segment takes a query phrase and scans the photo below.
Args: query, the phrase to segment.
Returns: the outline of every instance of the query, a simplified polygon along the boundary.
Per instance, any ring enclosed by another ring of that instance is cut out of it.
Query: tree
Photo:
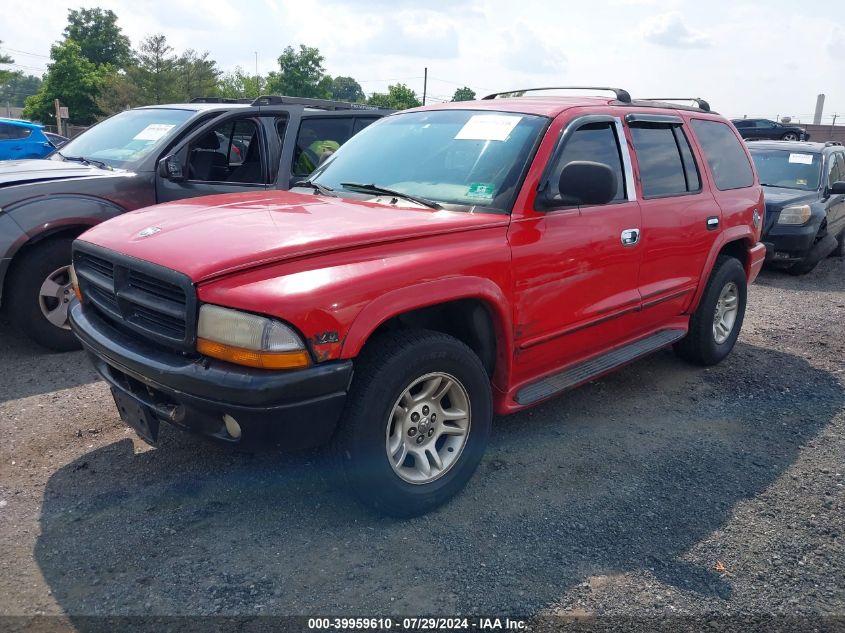
[[[417,97],[416,93],[405,85],[405,84],[388,85],[388,93],[375,93],[368,99],[367,103],[378,107],[389,108],[400,110],[410,108],[421,106],[421,103]]]
[[[317,98],[329,98],[331,78],[326,76],[323,65],[324,59],[317,48],[300,44],[298,53],[293,47],[286,47],[278,59],[280,71],[269,73],[267,80],[267,86],[268,92],[284,95]]]
[[[72,39],[78,43],[82,51],[82,55],[95,64],[100,65],[109,64],[118,69],[124,69],[128,67],[132,59],[130,41],[117,24],[117,16],[113,11],[96,8],[92,9],[68,10],[68,24],[63,33],[66,39]]]
[[[242,67],[236,67],[234,71],[221,75],[218,80],[216,91],[220,96],[230,98],[256,98],[261,95],[265,80],[259,76],[252,76],[247,74]]]
[[[137,86],[141,100],[144,104],[157,104],[179,100],[180,89],[177,82],[176,72],[177,68],[177,59],[163,34],[156,34],[146,37],[136,54],[137,65],[129,68],[127,72],[127,78]]]
[[[196,97],[217,95],[218,89],[218,79],[221,74],[214,60],[209,59],[209,52],[205,52],[200,55],[194,49],[188,49],[175,61],[175,71],[182,100],[189,101]]]
[[[0,105],[4,106],[7,104],[12,107],[22,107],[26,98],[37,93],[42,83],[41,78],[31,75],[24,76],[22,73],[15,73],[5,84],[0,80]]]
[[[55,123],[54,99],[59,99],[62,105],[69,107],[70,119],[74,123],[86,125],[94,122],[100,112],[95,100],[99,92],[100,85],[109,67],[100,68],[83,56],[80,46],[72,39],[52,45],[50,55],[53,61],[49,64],[45,78],[38,92],[26,99],[23,116],[44,123]]]
[[[350,77],[339,76],[333,78],[330,89],[331,98],[338,100],[350,102],[364,102],[365,96],[359,83],[354,78]]]
[[[105,77],[101,83],[99,95],[96,100],[96,104],[103,115],[111,115],[128,108],[144,104],[137,86],[126,74],[112,73]]]
[[[467,101],[476,100],[476,93],[470,88],[465,86],[456,90],[452,98],[452,102]]]
[[[0,87],[4,86],[16,76],[20,75],[21,73],[12,70],[0,68]],[[0,53],[0,66],[14,64],[14,59],[7,55]],[[0,41],[0,45],[2,45],[2,41]]]

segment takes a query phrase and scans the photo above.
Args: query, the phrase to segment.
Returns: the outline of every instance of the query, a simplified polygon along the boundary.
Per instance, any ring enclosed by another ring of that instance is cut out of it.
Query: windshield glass
[[[371,184],[437,202],[449,208],[468,210],[511,211],[523,171],[536,140],[548,121],[545,117],[498,112],[459,110],[442,110],[405,113],[387,117],[370,126],[352,138],[315,172],[312,179],[325,186],[350,193],[356,188],[345,188],[342,183]]]
[[[160,109],[156,108],[124,111],[92,127],[60,148],[61,154],[68,157],[82,157],[103,162],[110,166],[120,168],[130,167],[155,149],[164,145],[176,134],[186,120],[195,115],[192,110]]]
[[[758,172],[761,184],[771,186],[805,190],[817,190],[820,182],[822,154],[785,150],[759,149],[751,149],[751,154]]]

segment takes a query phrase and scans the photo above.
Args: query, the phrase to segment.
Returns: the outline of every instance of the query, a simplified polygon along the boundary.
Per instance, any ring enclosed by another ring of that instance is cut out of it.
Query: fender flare
[[[754,235],[748,226],[742,225],[727,229],[720,234],[714,243],[711,249],[700,277],[697,289],[688,309],[689,314],[694,312],[697,308],[709,278],[715,265],[717,257],[726,244],[738,241],[743,241],[747,251],[756,241]],[[747,259],[743,264],[747,277],[750,273],[750,263]]]
[[[490,279],[472,276],[460,276],[441,279],[414,284],[390,291],[368,303],[358,314],[352,323],[343,341],[340,356],[344,358],[353,358],[358,355],[375,330],[390,319],[406,312],[435,305],[463,299],[478,299],[489,309],[497,342],[496,359],[493,382],[498,385],[505,385],[511,371],[513,342],[513,327],[509,304],[502,289]]]

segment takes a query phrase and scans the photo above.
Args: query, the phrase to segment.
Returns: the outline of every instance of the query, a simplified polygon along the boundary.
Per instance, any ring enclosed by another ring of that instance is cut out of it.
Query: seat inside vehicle
[[[233,170],[228,180],[233,182],[248,183],[260,183],[263,181],[258,138],[254,133],[249,143],[247,152],[242,164]]]
[[[191,152],[189,162],[191,179],[203,181],[222,181],[226,179],[228,168],[228,161],[226,155],[220,151],[220,143],[216,132],[212,131],[203,136]]]

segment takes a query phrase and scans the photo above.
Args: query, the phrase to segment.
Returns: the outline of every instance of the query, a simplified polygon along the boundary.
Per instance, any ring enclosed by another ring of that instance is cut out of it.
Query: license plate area
[[[120,416],[125,423],[136,431],[139,437],[151,445],[155,445],[158,439],[160,422],[155,416],[151,408],[141,403],[133,397],[113,387],[112,394]]]

